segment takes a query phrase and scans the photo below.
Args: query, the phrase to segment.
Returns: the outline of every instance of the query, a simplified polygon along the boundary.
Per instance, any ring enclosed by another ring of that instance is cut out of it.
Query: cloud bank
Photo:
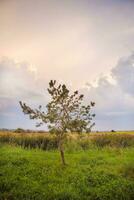
[[[96,103],[95,114],[96,112],[96,125],[95,130],[128,129],[134,129],[133,121],[134,117],[134,54],[131,54],[130,56],[120,59],[115,67],[111,69],[109,75],[103,75],[99,76],[95,84],[90,82],[85,84],[85,87],[79,88],[80,92],[85,94],[85,101],[87,102],[93,99]],[[22,113],[18,103],[19,100],[25,101],[30,105],[35,107],[40,104],[46,105],[49,97],[46,90],[48,83],[45,79],[40,79],[36,73],[30,66],[29,64],[24,62],[20,63],[5,58],[0,61],[0,123],[0,127],[14,128],[18,127],[31,128],[35,128],[35,122],[31,121]]]
[[[107,129],[134,129],[133,121],[134,117],[134,54],[133,54],[128,57],[122,58],[118,61],[117,65],[113,68],[112,69],[109,75],[110,76],[100,76],[97,81],[96,86],[92,84],[88,83],[85,85],[88,86],[84,89],[85,96],[88,92],[88,98],[93,98],[93,99],[96,103],[96,120],[97,128],[102,130]]]
[[[38,79],[36,73],[28,63],[24,62],[18,63],[20,62],[15,62],[14,60],[3,58],[0,62],[0,127],[10,128],[19,127],[17,126],[25,127],[25,126],[29,128],[34,127],[34,123],[29,121],[28,121],[27,117],[25,120],[25,117],[21,111],[19,104],[19,100],[30,103],[29,104],[29,105],[36,106],[36,105],[45,103],[46,97],[44,99],[44,95],[43,92],[46,86],[46,84],[44,80],[42,84],[42,81]]]

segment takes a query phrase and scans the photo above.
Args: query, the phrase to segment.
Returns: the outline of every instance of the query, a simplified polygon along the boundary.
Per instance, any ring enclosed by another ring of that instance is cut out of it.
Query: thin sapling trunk
[[[63,141],[61,138],[59,141],[59,149],[61,157],[62,164],[65,165],[66,165],[64,154]]]

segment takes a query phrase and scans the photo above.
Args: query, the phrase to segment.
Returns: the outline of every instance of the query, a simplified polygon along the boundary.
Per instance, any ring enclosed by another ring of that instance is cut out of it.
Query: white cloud
[[[31,65],[27,64],[29,63],[21,62],[21,63],[10,60],[6,58],[5,58],[1,60],[0,65],[0,98],[8,98],[12,99],[19,100],[23,99],[26,100],[31,98],[32,101],[37,100],[39,100],[42,96],[42,91],[45,86],[45,81],[43,82],[44,84],[41,89],[40,84],[41,86],[41,84],[39,80],[37,79],[35,71],[33,71],[33,67],[31,70]]]
[[[3,58],[0,62],[0,127],[10,128],[14,128],[19,126],[25,128],[35,128],[35,123],[30,121],[28,118],[24,116],[19,105],[19,100],[23,101],[27,103],[31,106],[35,107],[38,105],[42,104],[42,105],[46,104],[49,95],[45,95],[46,88],[48,83],[43,79],[44,80],[37,79],[37,75],[35,70],[33,70],[33,66],[31,69],[31,65],[25,62],[17,62],[11,59]]]
[[[134,65],[133,67],[134,61],[134,53],[130,56],[125,58],[120,59],[116,66],[112,69],[110,75],[111,79],[108,78],[108,76],[100,76],[97,81],[96,85],[94,87],[94,84],[86,83],[89,87],[88,91],[86,88],[81,90],[81,91],[85,93],[85,97],[88,93],[86,100],[87,101],[92,98],[96,103],[96,107],[95,109],[96,115],[96,121],[98,122],[99,126],[97,125],[95,126],[101,129],[107,128],[109,129],[113,127],[120,129],[121,127],[125,127],[129,129],[127,121],[129,117],[129,126],[133,127],[133,122],[132,115],[134,118]],[[115,125],[114,119],[115,120],[116,118],[116,121],[118,117],[118,122],[119,123]],[[121,120],[126,120],[126,124]]]
[[[132,54],[132,55],[126,58],[124,58],[120,59],[116,67],[112,69],[112,75],[113,77],[117,82],[120,87],[124,92],[129,94],[133,96],[134,98],[134,54]]]

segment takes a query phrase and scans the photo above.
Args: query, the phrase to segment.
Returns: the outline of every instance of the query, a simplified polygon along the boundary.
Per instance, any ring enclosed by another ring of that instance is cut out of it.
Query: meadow
[[[59,154],[57,147],[57,142],[55,134],[50,136],[48,133],[25,133],[1,132],[0,135],[0,200],[77,200],[134,200],[134,133],[132,132],[101,133],[81,134],[73,134],[67,135],[64,146],[65,150],[65,157],[67,165],[62,167]]]

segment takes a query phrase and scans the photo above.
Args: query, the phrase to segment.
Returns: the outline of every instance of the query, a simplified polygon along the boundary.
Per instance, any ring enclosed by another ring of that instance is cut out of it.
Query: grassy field
[[[87,137],[78,137],[77,135],[68,140],[65,144],[65,155],[67,166],[63,167],[61,164],[60,157],[55,145],[55,138],[49,138],[50,136],[46,134],[47,139],[42,140],[44,145],[48,145],[48,149],[43,150],[34,144],[39,140],[38,135],[17,135],[14,133],[7,133],[10,134],[3,139],[3,135],[0,136],[0,200],[134,200],[134,140],[131,134],[120,136],[120,134],[115,134],[111,136],[99,135],[95,138],[90,136],[91,140]],[[21,141],[21,144],[16,142]]]

